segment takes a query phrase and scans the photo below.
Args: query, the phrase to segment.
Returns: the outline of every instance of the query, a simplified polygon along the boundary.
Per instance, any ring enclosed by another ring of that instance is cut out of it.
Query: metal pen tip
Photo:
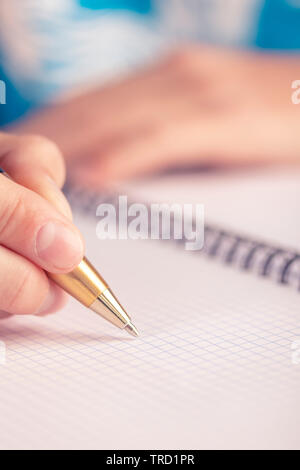
[[[128,323],[125,327],[124,329],[130,334],[135,337],[139,336],[138,330],[136,328],[132,323]]]

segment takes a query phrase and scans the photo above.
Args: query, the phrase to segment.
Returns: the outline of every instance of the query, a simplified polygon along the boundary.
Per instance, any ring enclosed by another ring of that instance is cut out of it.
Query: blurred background
[[[288,50],[300,49],[300,0],[72,0],[2,0],[0,7],[0,50],[1,54],[0,77],[7,82],[8,106],[1,108],[1,125],[13,121],[31,109],[41,106],[63,92],[70,92],[77,87],[100,83],[110,78],[128,71],[164,53],[166,49],[183,42],[206,42],[237,47]]]
[[[300,151],[298,132],[299,113],[296,106],[291,106],[291,83],[300,77],[299,53],[300,47],[300,0],[33,0],[2,0],[0,7],[0,76],[7,86],[7,105],[1,107],[0,126],[8,126],[14,132],[41,134],[55,141],[61,149],[76,178],[75,166],[79,162],[79,173],[83,180],[82,160],[87,184],[101,184],[101,174],[106,183],[179,165],[235,164],[281,162],[298,162]]]

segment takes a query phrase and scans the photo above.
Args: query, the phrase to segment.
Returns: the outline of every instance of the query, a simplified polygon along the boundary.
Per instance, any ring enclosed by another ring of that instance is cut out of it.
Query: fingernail
[[[48,197],[50,197],[51,201],[59,211],[65,215],[68,219],[72,221],[72,214],[70,206],[67,200],[63,194],[61,190],[56,183],[51,177],[47,175],[48,183],[49,181],[49,186],[50,194],[48,194]]]
[[[57,297],[55,288],[53,288],[50,284],[50,287],[46,298],[41,306],[35,314],[36,315],[45,315],[52,312],[55,308],[55,306],[57,302]]]
[[[48,294],[45,300],[42,305],[39,309],[35,314],[35,315],[40,316],[45,316],[49,314],[53,313],[61,308],[65,305],[67,297],[65,293],[54,284],[50,282]]]
[[[46,270],[55,269],[67,271],[75,267],[81,260],[83,256],[83,243],[79,233],[60,222],[55,222],[51,221],[40,228],[36,238],[36,253],[42,262],[47,264]]]
[[[12,316],[11,314],[3,311],[0,311],[0,320],[2,320],[8,318]]]

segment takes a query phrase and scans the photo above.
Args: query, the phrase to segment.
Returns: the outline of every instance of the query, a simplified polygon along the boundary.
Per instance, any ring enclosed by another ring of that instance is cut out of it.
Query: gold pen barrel
[[[55,274],[49,273],[48,275],[53,281],[87,307],[90,307],[96,299],[99,296],[109,287],[100,275],[86,258],[83,258],[80,264],[72,271],[66,274]]]
[[[78,266],[72,272],[65,274],[56,274],[48,273],[49,277],[64,290],[84,305],[92,310],[116,326],[122,329],[126,327],[131,323],[130,318],[109,288],[107,284],[88,260],[85,257]]]

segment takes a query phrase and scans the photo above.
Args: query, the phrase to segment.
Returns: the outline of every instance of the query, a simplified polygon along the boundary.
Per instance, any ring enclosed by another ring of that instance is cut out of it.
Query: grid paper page
[[[99,241],[96,237],[96,220],[80,217],[76,220],[87,241],[88,253],[129,311],[142,335],[137,339],[127,336],[72,300],[61,313],[43,318],[27,317],[4,320],[0,322],[0,340],[5,342],[7,350],[7,363],[0,366],[1,387],[0,394],[0,448],[107,448],[111,449],[150,448],[293,448],[300,448],[300,364],[293,364],[291,344],[300,339],[299,293],[215,263],[198,254],[186,252],[171,242],[149,241]]]

